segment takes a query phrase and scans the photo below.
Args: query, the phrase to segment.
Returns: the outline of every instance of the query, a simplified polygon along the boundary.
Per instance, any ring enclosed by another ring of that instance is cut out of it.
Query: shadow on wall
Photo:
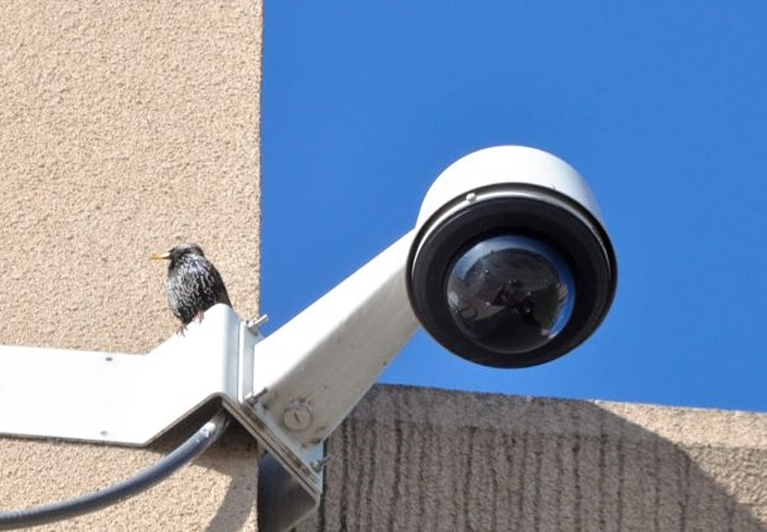
[[[229,480],[228,485],[224,491],[216,490],[210,495],[217,501],[218,507],[205,527],[205,532],[226,532],[250,529],[255,523],[251,521],[256,507],[258,463],[261,452],[254,438],[233,419],[226,431],[216,443],[194,461],[194,465],[211,471]],[[166,455],[173,451],[220,408],[219,402],[211,402],[206,408],[199,410],[178,424],[151,445],[151,449]]]
[[[257,465],[260,454],[254,439],[245,430],[238,427],[230,427],[216,446],[195,462],[201,466],[213,469],[219,473],[230,477],[231,481],[221,500],[220,505],[213,518],[205,528],[205,532],[223,532],[241,530],[246,530],[250,527],[249,520],[256,505],[257,493]],[[239,455],[240,460],[231,460],[233,452]]]
[[[154,530],[189,527],[210,532],[224,532],[254,529],[259,449],[253,437],[233,422],[226,433],[209,449],[192,463],[150,489],[124,501],[70,520],[51,522],[44,530]],[[212,410],[198,412],[181,422],[146,448],[138,448],[42,439],[7,437],[0,438],[0,470],[3,480],[0,486],[0,512],[19,510],[65,501],[95,492],[131,477],[155,464],[189,438],[211,416]]]
[[[334,458],[326,473],[326,490],[320,511],[301,525],[299,531],[411,530],[536,531],[766,531],[766,518],[767,449],[673,442],[594,403],[448,392],[421,388],[376,386],[329,441],[328,451]],[[646,407],[652,416],[654,409],[672,425],[675,409]]]

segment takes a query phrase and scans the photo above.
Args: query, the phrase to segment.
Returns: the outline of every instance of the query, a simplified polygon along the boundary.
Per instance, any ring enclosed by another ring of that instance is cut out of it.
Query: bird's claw
[[[204,315],[204,311],[201,310],[196,313],[192,319],[192,321],[197,321],[195,322],[202,323]],[[177,329],[177,334],[184,336],[187,328],[187,324],[180,323]]]

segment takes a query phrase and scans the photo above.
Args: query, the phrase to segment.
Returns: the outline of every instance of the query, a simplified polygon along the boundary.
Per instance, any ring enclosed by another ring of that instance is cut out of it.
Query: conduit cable
[[[27,509],[15,510],[0,513],[0,530],[10,530],[44,524],[70,518],[97,510],[109,505],[115,504],[134,496],[165,479],[200,455],[222,435],[231,417],[224,410],[220,410],[206,423],[186,441],[151,467],[130,478],[101,490],[65,501],[39,506]]]

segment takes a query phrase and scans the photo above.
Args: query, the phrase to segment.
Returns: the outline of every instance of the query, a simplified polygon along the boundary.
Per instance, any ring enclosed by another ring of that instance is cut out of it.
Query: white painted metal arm
[[[322,491],[323,467],[327,460],[322,443],[345,418],[417,329],[418,324],[408,302],[404,270],[413,233],[409,233],[278,330],[256,344],[254,348],[252,379],[243,379],[254,384],[249,396],[240,398],[257,426],[258,437],[270,452],[259,464],[259,508],[269,512],[259,510],[259,530],[270,531],[290,529],[317,505]]]
[[[413,236],[410,232],[278,330],[255,345],[253,388],[257,401],[252,401],[260,417],[271,420],[271,424],[297,446],[308,448],[326,439],[370,388],[383,370],[409,340],[417,329],[418,323],[408,303],[404,270],[407,256]]]

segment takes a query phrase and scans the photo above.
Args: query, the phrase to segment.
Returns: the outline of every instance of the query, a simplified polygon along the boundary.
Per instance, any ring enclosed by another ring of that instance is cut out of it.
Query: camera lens
[[[537,239],[516,235],[501,235],[482,240],[467,249],[448,268],[446,295],[451,316],[460,331],[478,345],[497,353],[512,354],[524,353],[544,346],[563,329],[572,315],[575,301],[575,282],[566,261],[553,249]]]
[[[455,210],[437,214],[425,223],[416,235],[407,262],[408,294],[416,316],[427,332],[448,350],[470,361],[493,367],[520,368],[546,363],[572,351],[590,336],[603,320],[613,300],[617,278],[615,255],[609,240],[598,220],[580,206],[558,192],[538,187],[515,187],[509,184],[507,190],[485,190],[486,198],[451,206]]]

